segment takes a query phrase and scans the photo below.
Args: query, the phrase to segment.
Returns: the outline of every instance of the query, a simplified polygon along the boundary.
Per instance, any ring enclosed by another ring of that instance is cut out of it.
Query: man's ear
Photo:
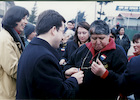
[[[55,35],[57,30],[56,31],[56,26],[53,26],[51,29],[51,34],[54,36]]]

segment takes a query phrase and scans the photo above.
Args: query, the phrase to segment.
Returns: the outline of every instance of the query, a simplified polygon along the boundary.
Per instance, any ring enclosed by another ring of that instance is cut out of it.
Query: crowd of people
[[[46,10],[39,15],[37,21],[36,25],[34,25],[28,21],[29,13],[27,9],[23,7],[17,6],[13,6],[6,12],[2,20],[2,25],[3,29],[0,33],[0,93],[0,99],[63,99],[79,99],[114,100],[129,99],[129,96],[133,95],[132,100],[140,99],[140,61],[140,33],[134,35],[133,38],[134,55],[128,58],[127,54],[129,49],[131,45],[128,37],[125,33],[125,27],[121,26],[117,23],[116,27],[110,29],[109,25],[105,21],[101,20],[96,20],[91,23],[91,26],[87,21],[79,22],[76,26],[73,20],[67,22],[67,27],[64,26],[66,21],[64,17],[54,10]]]

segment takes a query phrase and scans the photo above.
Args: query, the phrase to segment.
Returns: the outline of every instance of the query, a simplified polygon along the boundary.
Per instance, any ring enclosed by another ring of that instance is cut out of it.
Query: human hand
[[[91,65],[91,70],[94,74],[101,77],[106,72],[106,70],[103,64],[102,63],[99,59],[97,59],[97,63],[95,62],[92,63],[92,65]],[[97,64],[98,63],[98,64]]]
[[[59,65],[65,65],[66,63],[65,59],[61,59],[59,63]]]
[[[76,78],[78,82],[78,84],[82,84],[83,82],[83,78],[84,76],[83,71],[79,70],[81,71],[78,71],[78,72],[71,75],[71,76]]]
[[[65,75],[67,79],[68,78],[73,74],[78,72],[78,68],[75,68],[73,67],[65,71]]]

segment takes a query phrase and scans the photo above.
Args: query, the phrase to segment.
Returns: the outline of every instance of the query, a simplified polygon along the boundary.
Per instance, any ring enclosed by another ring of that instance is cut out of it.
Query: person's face
[[[27,14],[24,18],[23,16],[23,20],[22,18],[20,22],[16,22],[17,26],[15,28],[17,31],[22,32],[23,32],[25,27],[28,22],[27,19]]]
[[[67,23],[67,27],[68,29],[72,29],[73,28],[73,24],[71,23]]]
[[[79,27],[78,28],[77,32],[79,32],[77,34],[79,39],[81,43],[84,43],[88,40],[89,36],[88,30],[84,29],[86,28]]]
[[[59,48],[60,43],[62,40],[64,32],[65,27],[64,26],[64,22],[62,22],[62,26],[60,27],[58,31],[56,30],[57,31],[56,36],[56,38],[54,42],[55,42],[55,44],[54,48]]]
[[[121,28],[119,32],[120,35],[123,35],[125,31],[124,32],[124,28]]]
[[[109,39],[110,35],[106,35],[102,34],[98,35],[96,34],[92,34],[90,38],[91,38],[92,46],[93,46],[95,50],[99,51],[105,47],[109,42]]]
[[[140,56],[140,39],[139,39],[135,41],[133,46],[136,53],[137,52]]]

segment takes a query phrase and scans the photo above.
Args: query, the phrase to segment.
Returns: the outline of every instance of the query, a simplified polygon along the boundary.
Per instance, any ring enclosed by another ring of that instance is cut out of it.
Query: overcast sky
[[[100,5],[94,1],[37,1],[37,15],[38,15],[45,10],[49,9],[53,9],[59,12],[66,20],[67,21],[71,20],[71,19],[75,18],[75,15],[76,17],[78,11],[85,12],[86,17],[86,21],[90,24],[95,20],[95,17],[99,17],[99,15],[94,12],[96,12],[100,10]],[[117,16],[117,15],[122,12],[120,11],[116,11],[116,6],[140,6],[140,1],[113,1],[113,2],[106,4],[108,5],[103,5],[103,11],[105,12],[106,16]],[[34,1],[14,1],[16,5],[26,7],[24,8],[28,9],[31,14],[31,11],[34,5]],[[101,17],[104,18],[105,16]]]

